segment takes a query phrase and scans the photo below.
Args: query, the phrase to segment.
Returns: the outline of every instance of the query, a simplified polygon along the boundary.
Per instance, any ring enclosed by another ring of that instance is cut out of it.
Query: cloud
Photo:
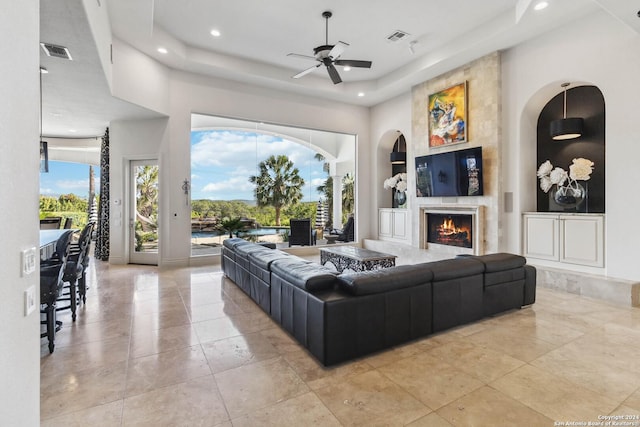
[[[40,188],[40,194],[53,194],[53,190],[49,188]]]
[[[55,185],[59,188],[65,190],[71,190],[84,189],[89,190],[89,179],[73,180],[62,180],[56,181]]]

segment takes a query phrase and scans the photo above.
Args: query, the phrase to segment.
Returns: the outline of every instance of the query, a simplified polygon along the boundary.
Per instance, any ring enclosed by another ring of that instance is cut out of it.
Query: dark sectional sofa
[[[358,357],[505,311],[535,303],[536,271],[522,256],[502,253],[479,256],[468,256],[447,260],[348,274],[339,274],[325,267],[278,250],[234,238],[224,240],[222,266],[225,275],[233,281],[266,312],[322,363],[327,366]]]

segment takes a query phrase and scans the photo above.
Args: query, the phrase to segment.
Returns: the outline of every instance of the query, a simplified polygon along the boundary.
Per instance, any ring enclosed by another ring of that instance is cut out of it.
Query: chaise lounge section
[[[325,366],[336,364],[388,348],[488,316],[535,303],[536,271],[522,256],[504,253],[468,257],[354,273],[338,273],[323,266],[280,251],[271,249],[239,239],[229,239],[224,241],[222,270],[267,313]]]

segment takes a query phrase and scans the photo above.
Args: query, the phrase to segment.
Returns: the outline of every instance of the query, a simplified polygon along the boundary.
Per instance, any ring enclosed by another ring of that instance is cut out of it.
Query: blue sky
[[[49,161],[49,173],[40,173],[40,194],[43,195],[59,197],[62,194],[75,194],[82,198],[88,198],[89,186],[89,165],[76,163],[55,161]],[[94,170],[96,190],[99,191],[100,168],[94,165]]]
[[[319,201],[320,195],[315,188],[323,184],[327,177],[322,168],[324,164],[313,158],[316,152],[299,143],[269,135],[238,131],[220,130],[191,132],[192,199],[228,200],[253,200],[253,186],[249,181],[249,176],[257,174],[257,164],[272,155],[285,154],[293,161],[305,182],[303,190],[303,201]],[[89,165],[56,161],[49,161],[49,173],[40,173],[40,194],[54,196],[72,193],[84,198],[88,197],[89,179]],[[99,189],[100,167],[94,167],[96,179],[96,189]]]
[[[191,136],[192,199],[231,200],[253,200],[253,186],[249,181],[249,177],[257,174],[257,164],[272,155],[285,154],[293,161],[305,182],[303,201],[318,201],[320,196],[316,190],[317,186],[323,184],[328,175],[322,169],[323,163],[313,158],[316,152],[299,143],[286,140],[276,136],[248,132],[224,130],[209,130],[207,131],[192,131]]]

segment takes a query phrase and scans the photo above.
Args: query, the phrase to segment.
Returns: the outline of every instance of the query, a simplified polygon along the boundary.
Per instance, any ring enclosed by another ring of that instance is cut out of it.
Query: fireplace
[[[472,215],[464,214],[440,214],[432,213],[428,215],[427,226],[427,243],[431,243],[469,248],[473,248],[473,226]]]
[[[452,255],[467,254],[482,255],[484,251],[484,207],[478,205],[444,204],[442,205],[426,205],[420,206],[420,228],[421,238],[420,247],[434,252]]]

